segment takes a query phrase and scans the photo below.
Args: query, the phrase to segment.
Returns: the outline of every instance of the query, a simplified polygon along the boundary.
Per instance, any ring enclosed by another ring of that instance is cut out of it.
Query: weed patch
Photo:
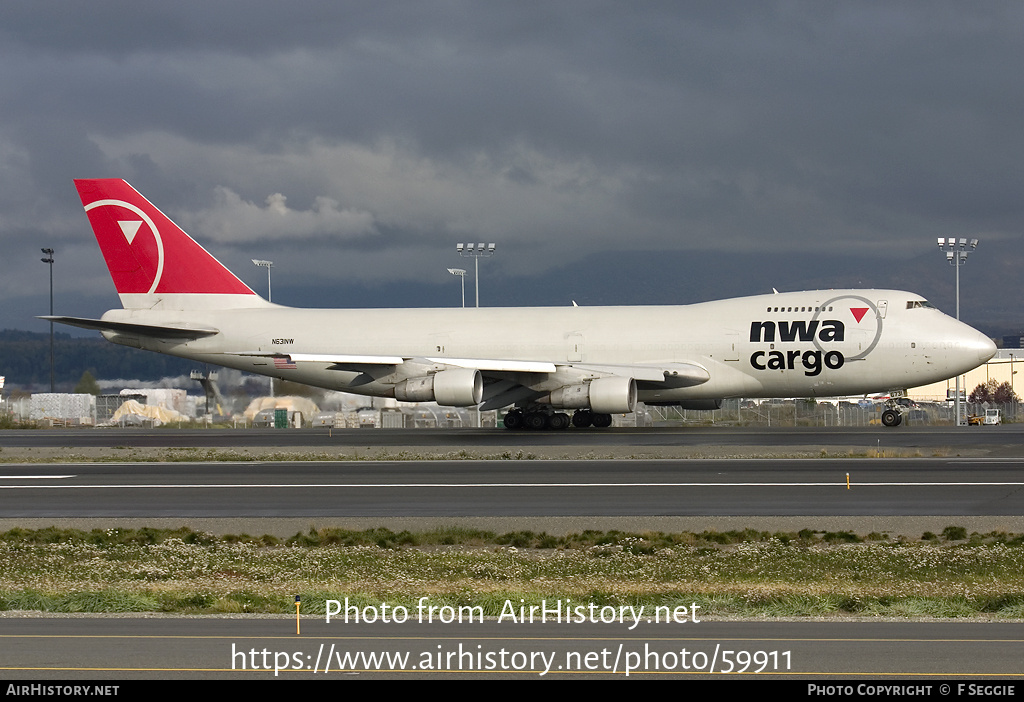
[[[322,611],[326,599],[414,607],[419,597],[429,596],[432,604],[481,607],[488,615],[498,614],[506,600],[528,604],[560,598],[597,604],[699,605],[704,615],[785,617],[841,615],[915,617],[1020,617],[1024,612],[1024,539],[1004,532],[970,533],[955,525],[917,541],[874,533],[864,540],[849,532],[806,530],[787,534],[751,530],[670,533],[654,532],[586,531],[560,536],[526,530],[504,533],[455,528],[426,531],[312,529],[287,539],[242,534],[219,537],[188,529],[16,529],[0,534],[0,609],[69,612],[291,613],[295,595],[301,595],[305,612]]]

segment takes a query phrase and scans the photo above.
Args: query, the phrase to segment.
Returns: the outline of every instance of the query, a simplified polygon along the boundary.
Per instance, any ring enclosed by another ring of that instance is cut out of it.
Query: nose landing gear
[[[902,413],[897,410],[891,409],[887,409],[882,412],[881,419],[883,425],[889,427],[897,426],[902,423],[903,418]]]
[[[881,413],[881,421],[884,426],[890,427],[894,427],[901,424],[905,416],[909,411],[909,407],[897,399],[891,398],[885,401],[885,405],[886,409]]]

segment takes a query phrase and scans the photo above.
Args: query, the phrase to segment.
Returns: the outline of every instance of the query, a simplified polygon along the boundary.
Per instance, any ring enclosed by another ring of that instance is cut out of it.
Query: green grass
[[[698,603],[704,616],[783,617],[853,615],[873,617],[976,617],[1021,618],[1024,613],[1024,537],[1000,532],[978,534],[952,525],[939,535],[925,534],[921,539],[811,530],[778,534],[751,530],[691,533],[588,531],[560,536],[528,531],[504,533],[455,528],[416,532],[376,529],[356,531],[334,529],[308,530],[286,539],[238,534],[218,537],[188,529],[31,530],[17,529],[0,534],[0,609],[61,612],[294,613],[294,595],[302,595],[304,613],[323,613],[328,598],[375,606],[385,602],[412,608],[424,596],[434,605],[477,606],[496,616],[507,601],[529,605],[559,599],[579,603],[677,606]]]

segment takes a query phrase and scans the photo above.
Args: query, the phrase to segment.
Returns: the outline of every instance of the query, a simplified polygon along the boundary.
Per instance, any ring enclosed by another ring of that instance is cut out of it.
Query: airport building
[[[1016,348],[1004,348],[998,350],[995,356],[983,365],[961,376],[960,386],[963,397],[968,397],[977,386],[994,379],[999,385],[1007,381],[1018,396],[1022,393],[1016,393],[1015,376],[1020,370],[1024,370],[1024,349]],[[955,399],[956,378],[952,378],[945,381],[908,390],[909,398],[919,402],[937,402]]]

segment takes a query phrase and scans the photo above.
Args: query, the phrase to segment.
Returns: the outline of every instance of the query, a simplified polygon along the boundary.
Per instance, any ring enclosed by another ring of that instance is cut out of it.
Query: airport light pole
[[[467,271],[465,269],[453,268],[447,268],[448,272],[454,276],[458,276],[461,280],[462,296],[462,307],[465,308],[465,276]]]
[[[272,302],[271,277],[271,270],[273,262],[268,260],[252,259],[251,260],[253,264],[258,267],[264,267],[267,269],[268,285],[268,302]],[[274,398],[274,379],[271,375],[269,378],[270,396]]]
[[[979,239],[953,238],[941,238],[937,240],[940,250],[945,252],[947,262],[955,268],[956,292],[956,319],[960,321],[960,284],[959,269],[961,264],[966,262],[967,258],[977,247]],[[961,423],[961,379],[959,373],[956,377],[955,398],[955,426],[959,427]]]
[[[54,312],[53,303],[53,277],[54,249],[50,248],[42,248],[41,252],[46,255],[40,260],[49,266],[50,297],[49,314],[52,318]],[[55,393],[54,353],[54,332],[53,321],[51,318],[50,323],[50,392]]]
[[[254,265],[260,267],[264,267],[267,269],[268,283],[268,301],[272,301],[271,280],[271,269],[274,262],[267,260],[251,259]]]
[[[495,250],[495,243],[479,243],[475,244],[471,243],[457,243],[457,252],[462,256],[474,257],[475,267],[476,307],[479,307],[479,259],[482,257],[489,257],[493,255]]]

